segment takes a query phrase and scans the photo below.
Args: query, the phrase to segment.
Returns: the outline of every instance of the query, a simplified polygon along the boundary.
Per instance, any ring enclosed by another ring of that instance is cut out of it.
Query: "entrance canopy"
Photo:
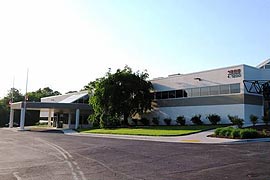
[[[10,113],[10,120],[9,127],[11,128],[13,127],[14,115],[14,110],[21,110],[20,125],[20,129],[23,130],[24,128],[25,116],[25,112],[28,110],[34,110],[49,109],[48,125],[50,122],[51,124],[51,110],[62,111],[70,112],[69,113],[69,125],[71,122],[71,113],[72,111],[76,111],[76,116],[75,129],[77,129],[79,125],[80,110],[81,111],[86,111],[91,113],[92,112],[92,108],[89,104],[79,103],[56,102],[30,102],[22,101],[24,102],[12,103],[10,107],[11,108]]]
[[[25,107],[30,110],[51,109],[67,109],[74,110],[78,109],[83,110],[92,110],[91,106],[87,105],[89,104],[75,103],[64,103],[42,102],[19,102],[17,103],[12,103],[10,107],[14,110],[15,109],[20,109],[24,107],[24,103],[26,105]]]

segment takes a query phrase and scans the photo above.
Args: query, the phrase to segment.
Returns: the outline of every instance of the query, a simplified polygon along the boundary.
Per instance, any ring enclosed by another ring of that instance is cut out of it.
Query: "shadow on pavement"
[[[32,132],[47,133],[63,133],[61,129],[52,129],[38,128],[33,128],[28,130],[26,130]]]

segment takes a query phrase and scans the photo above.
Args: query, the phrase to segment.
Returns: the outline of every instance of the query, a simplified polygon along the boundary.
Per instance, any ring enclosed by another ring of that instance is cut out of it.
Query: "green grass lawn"
[[[109,134],[128,135],[136,135],[155,136],[178,136],[190,134],[212,129],[215,129],[219,127],[223,127],[226,125],[206,125],[198,126],[192,125],[194,126],[159,126],[139,127],[119,128],[110,129],[112,128],[103,129],[82,129],[78,130],[79,132],[86,133]]]

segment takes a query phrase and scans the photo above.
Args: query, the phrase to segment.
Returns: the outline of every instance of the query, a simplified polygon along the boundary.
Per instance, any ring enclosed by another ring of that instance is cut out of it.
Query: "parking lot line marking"
[[[202,142],[199,140],[180,140],[183,142]]]

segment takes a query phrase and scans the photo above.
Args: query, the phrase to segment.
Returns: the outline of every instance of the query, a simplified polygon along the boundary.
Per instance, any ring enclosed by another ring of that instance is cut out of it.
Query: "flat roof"
[[[67,109],[76,110],[74,109],[87,110],[92,111],[92,107],[88,104],[76,103],[67,103],[43,102],[26,102],[26,108],[29,109]],[[23,106],[23,102],[18,102],[16,103],[12,103],[11,105],[11,109],[21,109]]]

